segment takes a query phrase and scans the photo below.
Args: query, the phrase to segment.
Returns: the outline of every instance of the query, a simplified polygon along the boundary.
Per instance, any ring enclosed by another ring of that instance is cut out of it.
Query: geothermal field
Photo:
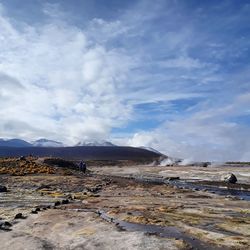
[[[0,250],[250,250],[250,15],[250,0],[0,0]]]
[[[172,164],[168,166],[161,166],[155,162],[150,164],[137,160],[92,160],[86,161],[87,165],[86,174],[78,170],[78,161],[72,161],[59,158],[37,157],[29,157],[1,157],[0,162],[0,235],[1,249],[98,249],[128,249],[250,249],[250,167],[246,164],[235,163],[218,165],[184,165]],[[237,183],[231,183],[223,179],[228,173],[233,173],[237,178]]]

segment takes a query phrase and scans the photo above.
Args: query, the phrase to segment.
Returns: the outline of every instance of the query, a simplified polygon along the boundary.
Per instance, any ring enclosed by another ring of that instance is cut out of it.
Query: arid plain
[[[88,166],[88,171],[84,174],[71,167],[71,162],[61,160],[53,161],[30,157],[25,159],[9,158],[2,158],[0,164],[0,185],[7,187],[7,192],[0,193],[0,221],[1,225],[0,236],[2,249],[250,249],[250,243],[250,189],[249,166],[231,165],[200,167],[196,166],[168,166],[134,165],[130,162],[113,166],[92,162]],[[229,172],[234,172],[238,179],[237,184],[227,184],[221,181],[221,177]]]

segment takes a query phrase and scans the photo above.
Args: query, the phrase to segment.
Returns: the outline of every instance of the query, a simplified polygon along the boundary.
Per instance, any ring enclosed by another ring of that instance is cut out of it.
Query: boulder
[[[9,222],[5,221],[6,222],[0,222],[0,230],[9,231],[11,226],[12,226]]]
[[[68,204],[69,202],[69,200],[67,199],[63,200],[62,199],[62,204]]]
[[[6,221],[3,223],[5,227],[11,227],[13,225],[7,221]]]
[[[14,219],[24,219],[25,218],[22,213],[19,213],[15,215]]]
[[[205,162],[200,165],[203,167],[208,167],[209,163],[207,162]]]
[[[224,176],[223,177],[224,182],[235,184],[237,181],[237,180],[236,176],[232,173],[229,173]]]
[[[60,201],[56,201],[54,204],[54,206],[58,206],[62,204],[61,203]]]
[[[0,185],[0,192],[7,192],[7,187],[3,186]]]

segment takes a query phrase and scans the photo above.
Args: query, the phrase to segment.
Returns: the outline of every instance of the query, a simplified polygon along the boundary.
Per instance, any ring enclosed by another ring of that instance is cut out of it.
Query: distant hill
[[[107,146],[88,146],[66,147],[5,147],[1,146],[0,149],[0,157],[18,157],[22,156],[31,155],[41,157],[59,157],[64,159],[73,160],[135,160],[144,160],[153,161],[158,159],[161,155],[161,154],[143,149],[141,148],[113,146],[115,147]]]
[[[32,144],[20,139],[10,139],[8,140],[0,139],[0,147],[31,147],[32,145]]]
[[[37,140],[32,143],[33,146],[38,147],[62,147],[64,146],[63,143],[55,141],[42,138],[42,139]]]
[[[42,139],[37,140],[32,142],[28,142],[24,140],[18,139],[9,139],[3,140],[5,139],[0,139],[0,148],[1,146],[6,147],[33,147],[31,146],[40,147],[62,147],[64,146],[63,143],[55,141],[42,138]]]

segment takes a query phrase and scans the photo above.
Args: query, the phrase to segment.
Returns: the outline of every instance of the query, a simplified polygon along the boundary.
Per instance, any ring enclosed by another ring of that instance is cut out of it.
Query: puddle
[[[171,226],[166,226],[150,225],[134,223],[124,221],[116,219],[113,218],[109,216],[103,211],[98,211],[98,213],[102,219],[111,223],[114,223],[119,229],[127,231],[136,231],[143,232],[150,235],[155,235],[161,237],[179,239],[183,240],[190,245],[190,249],[203,250],[224,250],[229,248],[221,247],[213,246],[213,245],[203,242],[198,239],[188,235],[181,231],[175,227]]]
[[[163,178],[151,178],[135,177],[134,180],[141,182],[160,185],[165,184],[173,186],[177,186],[178,188],[195,189],[203,190],[205,189],[209,192],[224,196],[231,196],[236,197],[240,199],[250,201],[250,191],[244,190],[234,189],[226,187],[221,186],[221,187],[214,186],[201,184],[190,182],[178,180],[166,180]]]
[[[195,189],[203,190],[205,189],[208,191],[206,192],[211,192],[219,195],[226,196],[231,196],[236,197],[239,199],[250,201],[250,191],[244,190],[238,190],[225,187],[220,187],[207,185],[199,184],[193,182],[175,181],[165,183],[173,186],[177,186],[178,188]]]
[[[204,184],[196,183],[191,181],[183,180],[176,180],[175,181],[176,177],[169,177],[174,179],[172,180],[165,180],[167,179],[160,176],[149,176],[145,175],[135,176],[131,176],[127,177],[123,176],[118,176],[102,175],[102,176],[118,178],[123,179],[133,180],[137,182],[139,182],[157,185],[162,185],[167,184],[165,185],[175,186],[179,188],[192,189],[205,190],[205,188],[207,192],[209,192],[224,196],[232,196],[243,200],[250,201],[250,191],[230,188],[221,186],[213,186]]]

